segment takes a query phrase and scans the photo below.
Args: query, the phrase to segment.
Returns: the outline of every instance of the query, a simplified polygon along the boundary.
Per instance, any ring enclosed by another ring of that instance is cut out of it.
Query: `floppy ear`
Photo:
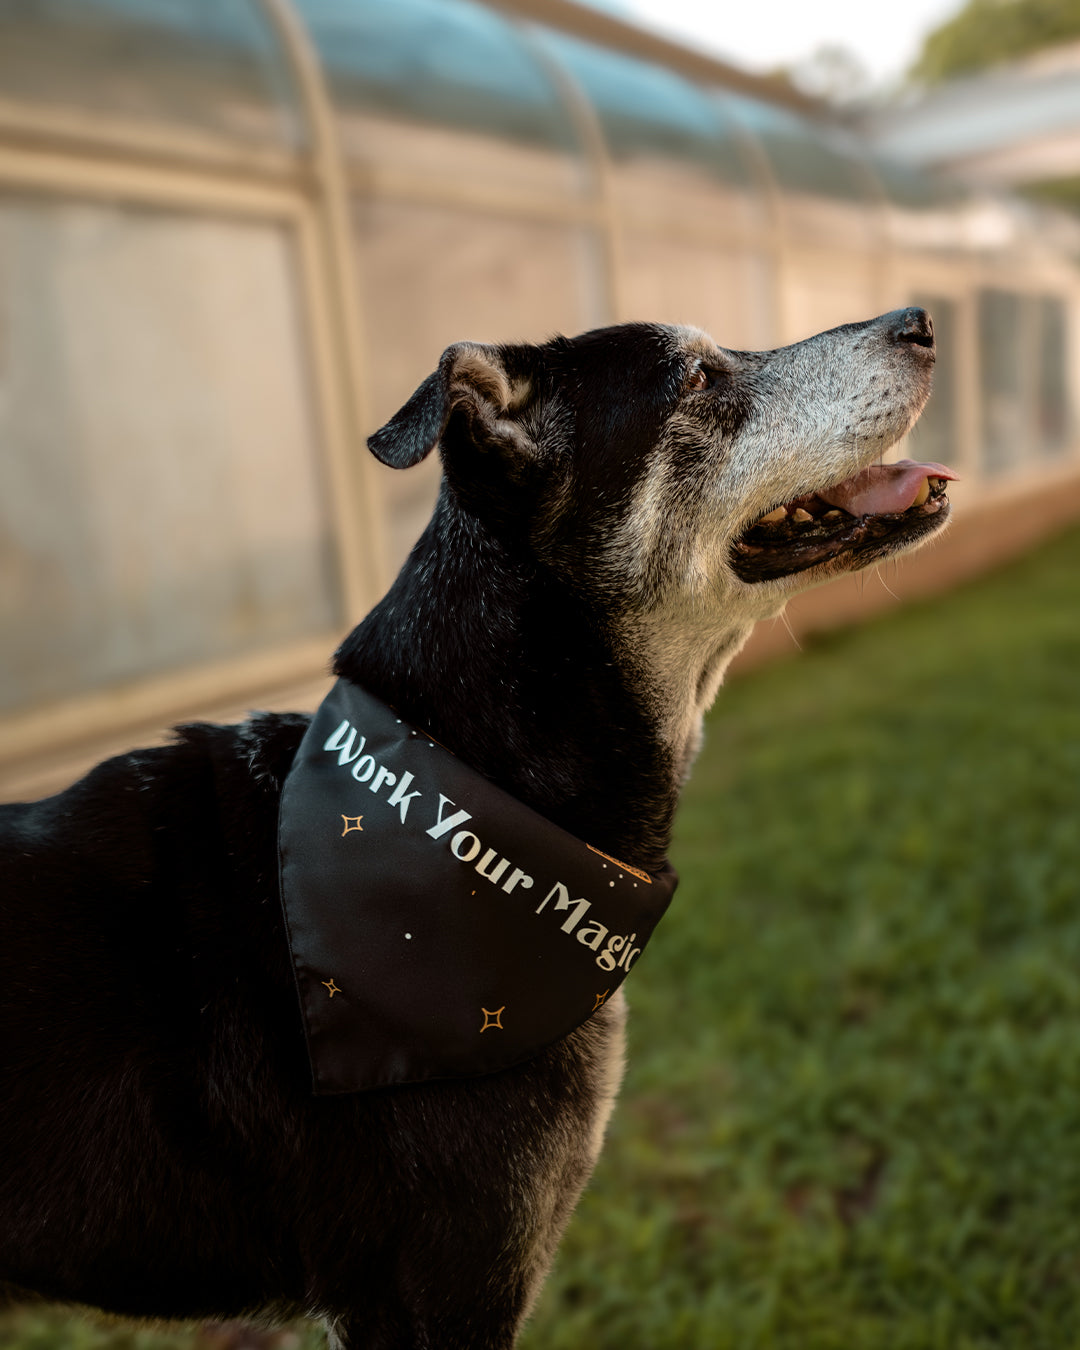
[[[368,439],[368,446],[381,462],[395,468],[409,468],[424,459],[441,439],[455,410],[462,411],[470,440],[479,447],[508,450],[518,455],[532,451],[532,442],[512,415],[528,401],[533,386],[530,376],[521,372],[521,349],[514,349],[516,373],[508,373],[506,359],[508,349],[467,342],[455,343],[443,353],[437,370],[427,378],[396,414]]]

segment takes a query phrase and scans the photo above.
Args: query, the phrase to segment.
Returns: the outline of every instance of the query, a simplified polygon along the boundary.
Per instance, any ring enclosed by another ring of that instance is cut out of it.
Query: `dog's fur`
[[[307,719],[260,714],[241,726],[185,725],[169,746],[123,754],[50,800],[2,809],[0,1278],[9,1292],[164,1318],[323,1316],[340,1347],[502,1350],[511,1346],[598,1153],[622,1070],[624,1002],[614,999],[574,1034],[526,1064],[486,1078],[314,1098],[278,898],[275,832],[279,792]],[[775,506],[844,479],[876,459],[912,426],[929,392],[933,347],[927,316],[914,309],[843,327],[773,353],[726,352],[697,330],[635,323],[535,346],[457,344],[371,445],[385,463],[407,468],[441,443],[445,476],[433,519],[389,593],[339,648],[334,668],[391,704],[499,786],[601,850],[654,870],[665,856],[677,800],[722,672],[760,617],[776,614],[796,588],[886,555],[939,528],[947,503],[854,525],[797,571],[756,580],[744,531]]]

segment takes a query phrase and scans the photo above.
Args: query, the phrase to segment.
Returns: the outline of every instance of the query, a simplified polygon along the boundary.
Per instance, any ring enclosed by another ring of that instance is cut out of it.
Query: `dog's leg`
[[[523,1078],[509,1111],[498,1083],[478,1080],[465,1091],[447,1086],[440,1110],[434,1097],[403,1096],[395,1105],[395,1139],[408,1141],[417,1158],[431,1160],[440,1147],[452,1150],[438,1162],[439,1187],[399,1188],[385,1222],[392,1227],[385,1250],[371,1254],[363,1275],[347,1261],[335,1267],[330,1281],[310,1290],[314,1307],[323,1312],[332,1350],[511,1350],[550,1266],[563,1232],[597,1160],[622,1074],[626,1009],[621,990],[582,1029],[519,1071]],[[456,1123],[451,1137],[445,1127],[448,1117]]]
[[[580,1185],[573,1185],[572,1194],[561,1195],[557,1221],[549,1221],[525,1253],[513,1249],[499,1253],[493,1261],[484,1261],[482,1251],[472,1252],[479,1265],[486,1266],[485,1277],[476,1284],[447,1277],[450,1273],[433,1263],[423,1281],[395,1297],[381,1299],[378,1307],[348,1312],[327,1323],[329,1350],[513,1350],[521,1327],[546,1274],[566,1222],[580,1192]],[[468,1235],[462,1234],[462,1242],[468,1244]]]
[[[418,1316],[414,1310],[401,1310],[401,1318],[384,1315],[375,1318],[359,1315],[340,1318],[327,1326],[328,1350],[513,1350],[521,1320],[521,1312],[501,1318],[475,1309],[460,1310],[445,1309],[429,1318]]]
[[[543,1277],[562,1229],[550,1235],[539,1261],[532,1252],[523,1260],[511,1253],[502,1253],[495,1263],[487,1262],[486,1279],[476,1285],[447,1277],[449,1272],[435,1263],[428,1270],[427,1279],[409,1289],[381,1297],[376,1304],[342,1313],[326,1321],[329,1350],[513,1350],[521,1324]]]

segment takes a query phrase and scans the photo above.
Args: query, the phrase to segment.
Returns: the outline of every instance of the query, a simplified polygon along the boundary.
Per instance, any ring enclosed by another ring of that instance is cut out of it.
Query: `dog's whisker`
[[[791,624],[785,608],[781,613],[779,617],[787,631],[795,647],[800,653],[804,650]]]
[[[874,574],[880,583],[889,594],[899,601],[900,597],[892,589],[886,581],[881,567],[874,568]]]

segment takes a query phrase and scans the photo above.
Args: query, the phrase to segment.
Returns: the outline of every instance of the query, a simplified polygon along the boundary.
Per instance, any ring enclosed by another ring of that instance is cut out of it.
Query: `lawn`
[[[683,879],[674,904],[631,982],[631,1068],[603,1157],[522,1343],[522,1350],[811,1350],[1069,1350],[1080,1342],[1080,530],[1070,532],[1019,563],[950,595],[827,639],[722,691],[679,820],[673,857]],[[119,1333],[37,1312],[0,1321],[0,1343],[24,1350],[176,1350],[201,1344],[193,1336]]]

